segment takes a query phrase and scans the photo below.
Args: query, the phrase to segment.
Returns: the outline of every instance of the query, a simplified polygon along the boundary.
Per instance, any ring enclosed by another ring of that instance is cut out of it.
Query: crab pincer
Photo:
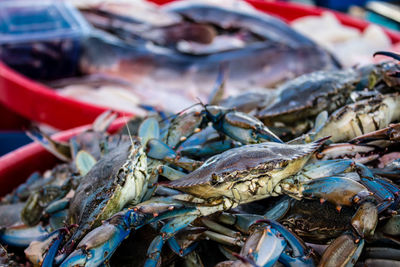
[[[277,222],[270,220],[263,219],[255,222],[251,228],[255,228],[249,236],[241,250],[239,255],[234,255],[241,261],[251,266],[273,266],[278,261],[287,266],[315,266],[313,255],[313,251],[304,244],[302,240],[289,230]]]

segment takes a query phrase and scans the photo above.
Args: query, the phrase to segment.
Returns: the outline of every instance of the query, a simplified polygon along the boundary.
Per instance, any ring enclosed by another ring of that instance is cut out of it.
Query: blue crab
[[[189,136],[192,131],[193,133],[206,117],[213,119],[214,124],[226,131],[236,129],[243,142],[256,142],[263,139],[264,129],[262,123],[249,117],[245,114],[238,114],[230,110],[226,111],[212,106],[199,114],[195,112],[179,116],[166,123],[160,131],[157,121],[151,118],[144,121],[138,130],[139,139],[133,137],[129,138],[121,138],[121,144],[107,152],[98,160],[85,150],[80,150],[72,155],[76,158],[74,162],[81,176],[75,177],[66,176],[64,182],[57,186],[46,186],[46,190],[31,194],[30,198],[35,198],[25,207],[24,216],[29,219],[28,223],[34,225],[42,218],[43,213],[51,215],[50,219],[55,222],[54,225],[61,225],[56,222],[65,219],[68,224],[77,224],[78,228],[70,230],[69,234],[62,233],[68,239],[67,243],[60,242],[66,252],[74,248],[76,242],[79,242],[84,235],[93,228],[99,226],[101,222],[120,210],[127,204],[136,204],[151,197],[153,190],[147,190],[149,186],[156,182],[159,171],[158,165],[167,162],[191,171],[203,163],[181,157],[165,144],[175,147]],[[65,147],[54,142],[48,137],[38,134],[34,136],[46,145],[53,143],[51,151],[61,152],[56,148]],[[235,125],[235,120],[227,121],[232,117],[236,119],[241,119],[239,126],[248,126],[242,129]],[[75,190],[73,196],[65,199],[64,195],[71,189]],[[90,132],[86,132],[82,135],[93,134]],[[255,125],[245,125],[251,122]],[[49,240],[54,237],[49,235]],[[229,112],[229,116],[224,115]]]
[[[275,143],[264,143],[253,145],[247,145],[233,149],[212,157],[196,170],[190,173],[186,177],[170,182],[167,186],[190,194],[179,195],[167,198],[153,199],[138,205],[133,208],[115,215],[102,226],[94,230],[85,237],[77,247],[76,251],[67,258],[63,264],[84,264],[87,260],[102,261],[106,260],[101,252],[101,259],[97,258],[100,254],[91,250],[91,245],[87,246],[99,232],[107,232],[108,241],[102,240],[109,244],[116,242],[127,235],[131,230],[141,226],[145,222],[147,223],[169,217],[180,215],[162,228],[163,238],[158,238],[151,247],[156,250],[148,254],[154,256],[152,260],[156,263],[158,259],[160,246],[171,237],[173,232],[178,230],[189,224],[196,218],[200,216],[206,216],[215,212],[229,209],[238,205],[281,193],[279,184],[281,180],[298,172],[312,154],[325,140],[305,145],[290,145]],[[116,248],[109,247],[108,256]],[[173,225],[175,229],[169,229]]]
[[[315,128],[307,135],[317,139],[329,133],[333,133],[331,139],[332,142],[349,141],[352,139],[365,134],[388,127],[391,123],[400,120],[400,93],[391,93],[393,94],[378,95],[372,98],[355,102],[355,103],[344,106],[333,113],[328,117],[327,116],[318,123],[317,122]]]
[[[169,218],[169,222],[162,227],[160,236],[154,239],[148,250],[148,266],[156,265],[160,255],[162,246],[166,241],[177,254],[184,255],[187,251],[181,249],[173,237],[174,233],[185,227],[199,217],[211,215],[218,211],[228,210],[241,204],[275,195],[286,194],[300,198],[322,198],[338,205],[360,205],[352,220],[355,235],[361,239],[372,234],[376,226],[377,216],[373,215],[384,211],[394,204],[394,195],[398,195],[398,189],[387,184],[383,185],[375,180],[371,172],[364,165],[356,164],[350,160],[343,160],[314,163],[301,171],[307,160],[313,153],[326,139],[306,145],[291,145],[272,143],[265,143],[254,145],[248,145],[229,150],[223,153],[210,158],[203,166],[182,178],[164,185],[187,193],[163,198],[155,198],[118,213],[88,234],[78,245],[76,250],[63,262],[61,266],[77,265],[92,265],[97,266],[108,259],[122,240],[133,230],[140,228],[145,224]],[[360,173],[361,181],[357,182],[344,177],[334,176],[355,167]],[[363,242],[359,242],[352,236],[354,252],[362,249]],[[371,196],[371,190],[376,194],[374,200],[376,204],[368,200]],[[358,253],[351,253],[350,257],[357,257]],[[333,257],[330,253],[329,258]]]
[[[372,98],[379,93],[392,93],[398,90],[399,86],[399,79],[391,74],[400,72],[398,64],[391,61],[364,66],[359,68],[333,71],[319,71],[303,75],[285,83],[279,87],[276,99],[272,104],[260,110],[256,113],[256,117],[263,121],[266,125],[290,132],[296,136],[309,128],[315,118],[320,112],[325,111],[328,115],[349,103],[359,100],[360,97]]]

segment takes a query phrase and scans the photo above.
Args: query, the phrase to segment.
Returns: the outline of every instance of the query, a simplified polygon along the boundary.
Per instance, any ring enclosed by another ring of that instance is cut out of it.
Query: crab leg
[[[80,242],[73,253],[72,253],[62,262],[61,266],[69,266],[78,264],[92,266],[98,266],[109,259],[122,241],[129,235],[132,230],[138,229],[146,224],[170,218],[178,217],[180,219],[200,215],[199,211],[194,204],[188,205],[185,203],[170,197],[156,198],[116,214],[106,221],[100,226],[88,233]],[[158,248],[173,235],[169,226],[164,229],[167,234],[162,240],[154,241],[150,253],[154,252],[157,259]]]
[[[377,55],[382,55],[390,57],[397,60],[400,60],[400,55],[397,53],[392,52],[388,51],[378,51],[374,53],[373,56],[375,57]]]
[[[349,141],[349,143],[353,143],[357,144],[362,143],[367,143],[372,141],[381,140],[387,140],[396,142],[400,141],[400,123],[396,123],[398,124],[392,124],[387,127],[383,129],[368,133],[357,137]]]
[[[178,156],[175,151],[161,141],[162,140],[155,139],[149,139],[147,143],[146,153],[148,157],[155,159],[164,161],[183,168],[187,170],[192,171],[197,168],[201,166],[203,162],[197,161],[187,158]]]
[[[58,158],[63,161],[69,162],[72,158],[71,151],[69,144],[64,142],[58,142],[51,139],[51,137],[44,133],[38,128],[34,128],[26,132],[26,133],[32,140],[36,141],[41,144],[44,148]]]
[[[243,241],[239,239],[241,238],[228,236],[227,235],[211,231],[208,230],[204,232],[204,235],[211,240],[213,240],[221,244],[231,246],[241,246],[243,245]]]
[[[221,234],[234,238],[240,237],[241,236],[240,232],[234,231],[226,227],[207,218],[202,218],[201,220],[204,225],[211,230],[220,234]]]
[[[49,267],[53,266],[53,260],[63,239],[65,235],[65,231],[61,230],[57,230],[61,232],[60,233],[59,236],[58,236],[50,247],[49,251],[47,253],[46,257],[45,257],[41,266],[44,267]]]
[[[179,217],[175,218],[170,221],[164,226],[160,230],[161,235],[157,236],[151,243],[147,252],[147,259],[145,263],[145,267],[156,266],[159,260],[160,260],[161,252],[163,246],[166,241],[168,241],[170,248],[176,253],[181,256],[183,256],[193,251],[194,247],[195,246],[191,246],[184,250],[181,248],[174,237],[175,233],[184,228],[194,221],[198,217],[195,215],[188,215],[190,216]]]
[[[360,255],[364,246],[364,240],[360,240],[349,234],[347,234],[339,237],[328,247],[322,256],[319,266],[325,266],[329,267],[340,266],[352,266],[354,262],[356,262]]]
[[[217,106],[205,106],[204,113],[207,119],[213,123],[213,126],[216,130],[225,134],[231,138],[245,144],[268,142],[272,142],[283,143],[280,139],[265,126],[261,121],[254,117],[245,113],[236,111],[229,109]]]
[[[187,175],[187,174],[177,170],[165,165],[161,165],[163,166],[159,166],[158,170],[158,174],[162,175],[170,180],[176,180],[181,178]]]
[[[230,139],[225,139],[227,140],[217,140],[210,142],[205,143],[201,145],[192,146],[188,146],[181,149],[179,151],[183,156],[196,157],[202,158],[206,157],[210,157],[215,155],[226,151],[232,148],[240,146],[238,144],[238,143]]]
[[[304,243],[300,240],[300,238],[293,234],[293,233],[277,222],[270,220],[263,220],[277,230],[286,240],[292,249],[292,256],[295,257],[301,257],[305,256],[309,254],[309,252],[307,248]]]
[[[338,160],[332,160],[318,161],[314,163],[307,164],[303,169],[296,177],[306,179],[315,179],[325,177],[338,175],[338,174],[342,173],[348,169],[354,164],[354,160],[344,160],[340,159]]]
[[[261,220],[266,219],[265,217],[261,215],[251,214],[232,214],[223,212],[218,218],[219,221],[226,224],[231,225],[233,225],[242,232],[247,233],[249,233],[249,230],[252,225],[257,221]]]

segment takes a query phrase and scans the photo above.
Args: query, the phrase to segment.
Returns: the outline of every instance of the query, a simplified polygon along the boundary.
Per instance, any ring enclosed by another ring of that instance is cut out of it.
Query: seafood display
[[[338,39],[326,30],[326,39],[316,36],[306,37],[310,30],[304,30],[299,20],[291,27],[279,19],[258,11],[244,1],[178,1],[160,6],[143,1],[91,1],[72,1],[64,7],[74,11],[77,19],[84,21],[86,31],[79,31],[79,51],[74,60],[79,71],[72,75],[58,71],[50,77],[35,77],[63,95],[112,108],[100,115],[92,124],[65,142],[56,141],[41,125],[27,129],[28,136],[57,158],[59,162],[46,171],[33,173],[21,184],[0,198],[0,266],[220,266],[400,266],[400,55],[386,51],[389,40],[376,28],[367,29],[363,38],[374,32],[382,39],[362,50],[369,55],[368,64],[343,63],[335,47],[323,42]],[[335,18],[325,14],[322,19],[327,20],[333,32],[344,34],[343,41],[361,35],[350,30],[341,32]],[[131,113],[118,132],[109,133],[117,117]],[[38,51],[36,41],[26,46],[38,52],[31,54],[39,61],[42,54],[49,52],[45,47]],[[40,71],[40,63],[32,65],[32,72]],[[302,22],[314,28],[318,21]],[[384,61],[373,61],[379,55]]]
[[[114,135],[106,132],[117,115],[110,111],[102,114],[89,129],[72,138],[67,143],[57,142],[36,127],[28,131],[28,135],[63,162],[42,174],[34,173],[24,183],[2,198],[0,206],[0,261],[10,265],[29,264],[36,266],[166,266],[174,265],[227,266],[370,266],[378,264],[396,265],[400,264],[399,223],[400,184],[399,154],[400,128],[399,55],[388,52],[376,53],[393,58],[388,61],[351,69],[318,71],[300,76],[281,85],[275,98],[255,90],[236,97],[221,98],[224,87],[224,70],[220,71],[208,104],[199,103],[177,113],[154,109],[145,116],[132,118]]]

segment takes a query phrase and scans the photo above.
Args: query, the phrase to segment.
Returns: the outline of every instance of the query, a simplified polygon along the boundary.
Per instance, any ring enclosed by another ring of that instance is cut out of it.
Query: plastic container
[[[51,89],[39,83],[30,80],[0,63],[0,101],[10,109],[29,119],[47,124],[59,129],[68,129],[82,125],[91,123],[99,114],[106,110],[106,108],[80,102],[76,100],[70,99],[59,95]],[[280,17],[289,22],[300,17],[311,15],[318,15],[327,10],[296,4],[292,4],[281,2],[268,2],[261,0],[248,0],[247,2],[260,10]],[[341,22],[345,25],[357,28],[362,30],[368,26],[368,22],[353,18],[337,12],[333,12]],[[400,41],[400,33],[384,30],[395,44]],[[158,4],[164,4],[173,1],[167,0],[153,0]]]
[[[7,65],[27,76],[37,79],[53,79],[71,76],[76,74],[78,70],[78,62],[80,55],[80,49],[81,38],[87,33],[90,28],[88,24],[74,7],[64,1],[50,0],[35,1],[29,0],[4,0],[0,2],[0,59],[4,61]]]

